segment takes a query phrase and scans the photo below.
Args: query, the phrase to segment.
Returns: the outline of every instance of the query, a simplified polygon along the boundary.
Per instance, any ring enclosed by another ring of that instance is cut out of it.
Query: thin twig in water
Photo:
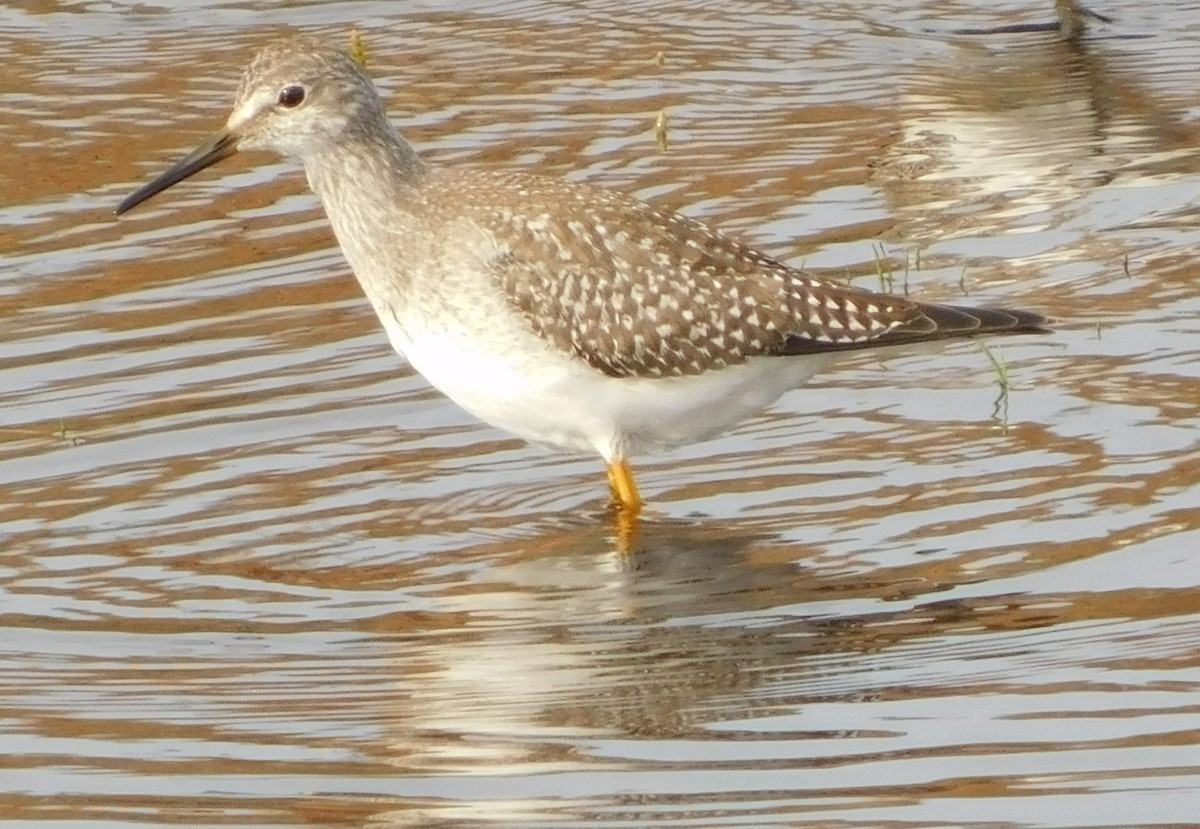
[[[876,272],[879,279],[881,292],[886,293],[892,293],[894,288],[894,276],[892,272],[890,261],[887,257],[882,243],[872,245],[872,250],[875,262]]]
[[[994,404],[992,418],[1000,424],[1005,433],[1008,428],[1008,402],[1010,387],[1010,378],[1007,366],[999,352],[994,351],[985,344],[980,341],[979,346],[991,364],[995,373],[999,393]]]

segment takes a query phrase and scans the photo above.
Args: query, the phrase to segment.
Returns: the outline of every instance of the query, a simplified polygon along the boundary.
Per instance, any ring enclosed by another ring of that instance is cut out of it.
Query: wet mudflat
[[[1049,3],[694,4],[497,4],[362,4],[18,5],[0,16],[0,416],[0,823],[52,826],[1179,826],[1196,824],[1200,755],[1200,359],[1200,12],[1162,1],[1105,10],[1118,18],[1072,46],[1049,32],[961,34],[955,30],[1052,20]],[[1055,334],[890,358],[855,356],[725,437],[638,464],[651,509],[629,554],[618,551],[597,459],[547,453],[476,422],[429,388],[390,349],[295,166],[267,156],[235,159],[116,221],[114,204],[223,122],[242,64],[287,24],[342,37],[357,24],[371,47],[371,66],[405,135],[438,163],[530,168],[619,188],[726,229],[794,264],[929,300],[1025,306],[1061,320]],[[667,149],[655,142],[654,122],[667,111]]]

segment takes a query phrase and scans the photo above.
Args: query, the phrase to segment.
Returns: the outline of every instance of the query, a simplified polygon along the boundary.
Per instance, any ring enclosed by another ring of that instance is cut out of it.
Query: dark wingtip
[[[850,342],[829,343],[804,337],[788,337],[783,354],[800,354],[858,350],[881,347],[915,345],[920,343],[983,336],[1051,333],[1053,320],[1035,312],[1017,309],[983,308],[961,306],[920,304],[915,306],[916,313],[905,323],[877,337]]]
[[[1019,310],[1012,310],[1005,312],[1017,318],[1017,327],[1021,329],[1021,333],[1051,333],[1056,322],[1054,319],[1034,312]]]
[[[1019,309],[999,308],[983,308],[942,305],[922,305],[921,309],[923,320],[916,325],[907,325],[901,330],[918,336],[945,337],[1004,334],[1049,333],[1051,320],[1038,313]],[[931,322],[933,330],[929,330]]]

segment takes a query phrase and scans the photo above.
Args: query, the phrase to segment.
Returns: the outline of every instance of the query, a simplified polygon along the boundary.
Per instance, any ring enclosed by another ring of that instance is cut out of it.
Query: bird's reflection
[[[503,798],[451,796],[445,803],[425,803],[378,813],[374,825],[408,825],[414,818],[461,821],[453,825],[502,825],[507,821],[561,819],[576,789],[548,801],[536,781],[556,778],[586,788],[588,775],[693,770],[687,745],[717,740],[744,744],[740,750],[778,752],[796,759],[831,751],[832,742],[880,738],[870,725],[835,724],[782,731],[762,724],[811,704],[884,702],[893,691],[877,675],[880,664],[903,674],[908,661],[923,678],[937,675],[939,655],[923,643],[958,634],[954,658],[964,658],[979,632],[1057,625],[1076,614],[1075,603],[1024,608],[1021,598],[972,600],[938,597],[980,577],[954,560],[915,556],[896,566],[854,570],[822,559],[821,550],[734,522],[646,517],[634,548],[620,550],[602,513],[546,526],[528,538],[486,544],[474,580],[444,588],[438,598],[455,625],[382,636],[390,690],[376,702],[380,754],[407,779],[437,781],[462,775],[523,782]],[[712,746],[693,755],[712,758]]]
[[[894,613],[905,628],[906,602],[887,610],[884,603],[944,585],[903,568],[868,575],[810,563],[817,551],[730,523],[647,517],[639,524],[635,545],[623,550],[601,514],[548,528],[534,538],[488,543],[488,564],[470,584],[448,588],[437,597],[442,608],[461,623],[441,631],[392,635],[395,699],[404,701],[385,714],[389,761],[408,769],[469,772],[484,766],[491,772],[574,769],[580,767],[578,739],[675,738],[703,732],[706,723],[754,714],[756,689],[829,651],[876,650],[887,638],[880,626]]]

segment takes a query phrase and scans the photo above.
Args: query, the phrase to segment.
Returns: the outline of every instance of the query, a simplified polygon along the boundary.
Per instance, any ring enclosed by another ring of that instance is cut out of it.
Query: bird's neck
[[[418,189],[431,168],[397,132],[385,117],[370,129],[349,129],[338,142],[331,143],[303,159],[310,185],[330,213],[346,208],[350,204],[378,201],[392,204]]]
[[[405,239],[410,238],[424,183],[432,169],[388,122],[360,133],[342,136],[342,140],[303,159],[309,183],[322,202],[344,255],[373,302],[380,291],[400,288],[404,280],[400,261]]]

